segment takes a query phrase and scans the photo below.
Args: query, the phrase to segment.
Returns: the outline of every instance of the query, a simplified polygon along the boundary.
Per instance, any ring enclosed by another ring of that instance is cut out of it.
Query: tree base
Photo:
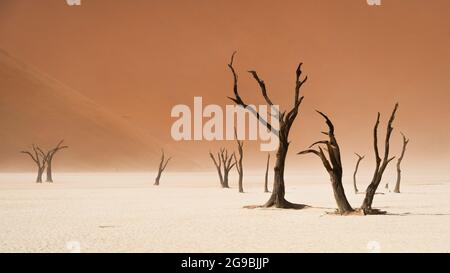
[[[286,200],[284,200],[280,202],[275,202],[268,200],[270,201],[263,205],[253,205],[245,206],[243,207],[248,209],[263,208],[272,208],[289,209],[293,209],[298,210],[308,208],[311,206],[300,204],[292,203]]]

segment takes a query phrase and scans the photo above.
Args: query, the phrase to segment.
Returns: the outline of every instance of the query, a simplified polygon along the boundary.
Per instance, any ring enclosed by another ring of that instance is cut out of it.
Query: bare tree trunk
[[[353,175],[353,182],[354,190],[355,194],[358,194],[357,182],[356,178],[359,167],[361,160],[363,160],[365,156],[362,156],[356,153],[355,154],[358,158]]]
[[[61,140],[57,145],[56,147],[48,151],[46,154],[47,162],[46,160],[47,165],[46,180],[46,182],[53,183],[52,170],[52,164],[53,158],[58,151],[64,149],[68,148],[68,146],[61,146],[64,140]]]
[[[270,153],[268,153],[266,168],[265,177],[264,191],[265,193],[269,193],[268,184],[268,176],[270,160]]]
[[[297,68],[296,73],[296,83],[294,95],[293,106],[288,113],[279,111],[277,114],[280,126],[280,128],[275,128],[266,120],[264,120],[258,112],[253,111],[260,123],[267,127],[267,129],[279,137],[279,145],[276,157],[277,157],[274,169],[274,179],[273,190],[270,198],[262,207],[290,208],[299,209],[305,208],[307,205],[299,204],[294,204],[285,200],[285,183],[284,178],[285,162],[288,150],[289,142],[288,138],[291,127],[297,117],[299,108],[304,97],[300,95],[300,90],[303,84],[307,81],[307,77],[303,80],[301,80],[301,68],[302,64],[300,63]],[[234,52],[228,65],[229,68],[232,73],[234,82],[233,88],[234,96],[233,98],[229,97],[232,101],[243,108],[247,108],[248,104],[245,103],[240,96],[238,90],[238,77],[233,66],[234,57],[236,52]],[[260,87],[261,93],[267,104],[273,109],[274,105],[267,93],[267,90],[264,81],[260,79],[256,71],[249,71]]]
[[[46,178],[46,182],[53,183],[52,170],[52,158],[49,158],[47,166]]]
[[[401,172],[401,163],[404,157],[407,146],[409,142],[409,138],[408,140],[405,135],[402,132],[403,141],[403,145],[401,155],[398,159],[397,164],[397,177],[394,193],[400,193]]]
[[[46,154],[37,146],[33,144],[32,146],[33,152],[33,153],[29,151],[21,151],[21,153],[29,155],[32,160],[34,161],[37,166],[37,172],[36,183],[42,183],[42,175],[46,167],[46,166],[48,159],[48,154]]]
[[[323,164],[325,168],[329,174],[332,186],[335,199],[338,209],[338,214],[344,215],[352,213],[354,210],[348,202],[342,182],[343,169],[342,168],[340,149],[334,134],[334,126],[329,118],[323,113],[318,111],[321,116],[324,117],[329,128],[329,132],[325,133],[329,138],[329,140],[320,141],[316,142],[309,147],[309,149],[301,152],[298,154],[307,154],[311,153],[317,155],[321,159]],[[328,152],[328,159],[320,146],[321,145],[325,145]],[[318,145],[318,150],[313,149],[311,148]]]
[[[166,169],[167,165],[171,159],[171,157],[169,157],[166,161],[165,157],[164,150],[162,150],[162,154],[160,162],[158,169],[158,171],[157,176],[156,176],[154,185],[157,186],[161,185],[160,184],[160,179],[163,172]]]
[[[238,185],[239,191],[240,193],[244,193],[243,184],[243,141],[239,141],[237,135],[236,128],[235,130],[235,135],[238,146],[238,149],[239,159],[237,159],[234,153],[235,163],[236,169],[238,173]]]
[[[219,177],[219,179],[221,187],[224,187],[224,180],[223,175],[221,170],[221,166],[222,162],[220,156],[220,155],[218,152],[217,159],[217,160],[211,152],[209,152],[209,154],[217,170]]]
[[[389,158],[389,145],[390,139],[393,129],[392,124],[395,119],[395,115],[397,111],[398,107],[398,102],[395,106],[388,123],[385,141],[385,149],[383,161],[381,160],[378,149],[378,136],[377,136],[380,119],[380,113],[378,113],[377,120],[375,124],[374,131],[374,148],[376,159],[376,166],[374,174],[371,182],[366,190],[366,195],[364,199],[363,203],[361,207],[365,214],[382,213],[378,210],[373,210],[372,207],[373,200],[377,189],[382,179],[383,174],[387,166],[395,157]]]
[[[222,148],[217,154],[217,161],[214,155],[210,152],[210,156],[218,172],[219,177],[222,188],[229,188],[229,181],[228,183],[229,174],[230,170],[235,166],[235,162],[231,162],[235,158],[235,154],[228,154],[228,152],[226,149]]]
[[[42,168],[38,168],[38,172],[36,180],[36,183],[41,183],[43,182],[42,178],[44,171],[44,169]]]

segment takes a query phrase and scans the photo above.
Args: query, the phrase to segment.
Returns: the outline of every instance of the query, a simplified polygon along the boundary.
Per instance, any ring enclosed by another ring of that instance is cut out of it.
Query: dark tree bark
[[[46,178],[46,182],[53,183],[52,170],[52,161],[54,156],[59,150],[66,149],[69,147],[67,146],[61,146],[64,140],[61,140],[55,148],[47,152],[47,167]]]
[[[353,183],[355,195],[359,193],[357,186],[357,178],[356,180],[358,170],[359,168],[360,163],[365,157],[366,156],[362,156],[356,153],[354,154],[358,157],[357,161],[353,175]]]
[[[289,136],[290,130],[298,114],[299,108],[304,97],[300,95],[300,90],[303,84],[307,81],[307,77],[303,80],[301,80],[301,76],[302,72],[301,68],[302,64],[300,63],[297,68],[296,73],[296,84],[294,93],[293,106],[288,113],[279,111],[277,114],[278,121],[279,119],[280,128],[275,128],[267,121],[263,119],[257,111],[253,111],[260,123],[267,127],[267,129],[279,137],[279,146],[276,155],[276,161],[274,169],[274,179],[273,190],[270,198],[262,207],[290,208],[301,209],[306,207],[306,205],[300,204],[293,204],[285,199],[285,184],[284,177],[285,163],[289,145]],[[247,108],[248,104],[245,103],[240,96],[238,90],[238,77],[233,65],[234,56],[236,52],[234,52],[228,65],[229,68],[232,73],[234,82],[233,89],[234,97],[229,97],[233,102],[242,107]],[[256,71],[249,71],[260,87],[262,95],[266,102],[271,107],[275,106],[268,95],[264,81],[260,79]]]
[[[404,157],[407,146],[409,142],[409,141],[403,133],[401,133],[403,138],[403,145],[401,155],[398,159],[397,164],[397,177],[394,193],[400,193],[401,172],[401,163]]]
[[[160,162],[158,169],[158,171],[157,176],[156,176],[154,185],[157,186],[159,186],[160,182],[160,179],[163,172],[166,168],[168,164],[171,159],[171,157],[170,157],[167,159],[165,159],[165,155],[163,150],[162,149],[162,154]]]
[[[34,162],[36,163],[37,167],[37,174],[36,183],[42,183],[42,176],[46,167],[47,161],[47,155],[37,146],[33,144],[32,147],[33,151],[32,152],[28,151],[21,151],[21,153],[29,155]]]
[[[224,188],[229,188],[229,173],[234,166],[235,166],[235,162],[231,162],[235,157],[234,153],[230,155],[226,149],[222,148],[217,154],[217,160],[215,157],[211,152],[209,153],[212,160],[218,172],[220,183],[223,189]]]
[[[371,182],[366,190],[366,195],[362,204],[361,208],[365,214],[373,214],[384,213],[380,211],[372,209],[372,205],[375,194],[378,187],[382,179],[383,174],[385,170],[388,165],[395,157],[389,158],[389,149],[390,139],[393,129],[392,124],[395,119],[395,115],[398,109],[398,102],[395,106],[387,125],[385,143],[385,148],[383,162],[381,159],[378,148],[378,128],[380,120],[380,113],[378,113],[376,122],[374,128],[373,132],[374,138],[374,149],[376,160],[376,165],[374,174]]]
[[[328,124],[329,130],[328,132],[322,132],[329,137],[329,140],[325,140],[316,142],[309,147],[309,149],[301,152],[298,154],[309,154],[309,153],[317,155],[321,159],[323,164],[325,168],[329,174],[333,190],[334,195],[338,209],[338,213],[342,215],[352,214],[354,210],[348,202],[342,182],[343,169],[342,168],[340,149],[334,134],[334,126],[331,121],[326,115],[319,111],[317,111],[326,121],[327,126]],[[325,145],[326,149],[328,153],[328,159],[321,146],[319,145]],[[318,151],[312,148],[317,145],[318,147]]]
[[[233,154],[235,161],[236,171],[237,169],[238,175],[238,184],[239,192],[242,193],[244,192],[243,185],[243,141],[238,140],[236,130],[235,131],[235,135],[238,147],[238,149],[239,159],[237,159],[235,154]]]
[[[268,184],[268,175],[269,171],[270,157],[270,153],[268,153],[267,161],[266,165],[265,178],[264,191],[265,193],[269,193]]]

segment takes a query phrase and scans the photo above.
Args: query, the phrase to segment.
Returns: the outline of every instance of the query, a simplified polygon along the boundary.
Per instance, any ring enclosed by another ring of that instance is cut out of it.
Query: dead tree
[[[66,149],[69,147],[67,146],[61,146],[64,140],[61,140],[55,148],[48,151],[46,155],[47,159],[47,163],[46,182],[48,182],[53,183],[52,170],[52,161],[54,156],[59,150]]]
[[[265,193],[269,193],[268,184],[268,176],[270,160],[270,153],[268,153],[267,161],[266,165],[265,178],[264,191]]]
[[[401,173],[401,163],[404,157],[407,146],[409,142],[409,141],[403,133],[401,133],[403,138],[403,145],[401,155],[398,159],[397,164],[397,177],[394,193],[400,193],[400,189]]]
[[[342,215],[346,215],[355,211],[348,202],[342,182],[343,169],[342,168],[340,149],[334,134],[334,126],[330,119],[323,113],[319,111],[317,111],[325,120],[329,130],[328,132],[323,132],[323,134],[327,135],[329,139],[313,143],[308,149],[299,153],[300,154],[309,154],[309,153],[317,155],[321,159],[323,164],[329,175],[338,209],[338,213]],[[325,145],[325,149],[328,154],[328,159],[323,150],[321,145]],[[318,145],[318,150],[312,148]]]
[[[229,184],[228,179],[229,177],[229,173],[236,163],[231,161],[235,158],[234,154],[230,155],[226,149],[222,148],[217,154],[217,160],[215,157],[211,152],[209,154],[215,165],[218,172],[219,177],[222,188],[229,188]]]
[[[165,159],[164,149],[163,151],[162,149],[162,154],[160,162],[158,169],[158,171],[157,176],[156,176],[154,185],[157,186],[159,186],[160,182],[160,180],[162,173],[166,168],[168,164],[171,159],[171,157],[170,157],[167,159]]]
[[[357,186],[357,182],[356,178],[360,163],[365,157],[366,156],[362,156],[357,153],[354,154],[358,157],[357,161],[353,175],[353,183],[355,195],[359,193]]]
[[[237,159],[235,154],[233,154],[235,161],[236,170],[237,170],[239,178],[238,179],[238,184],[239,192],[242,193],[244,192],[243,185],[243,141],[238,140],[236,131],[235,129],[235,134],[238,147],[238,149],[239,159]]]
[[[36,183],[42,183],[42,176],[46,167],[47,163],[47,155],[37,146],[33,144],[32,147],[33,151],[32,152],[28,151],[21,151],[21,153],[29,155],[34,162],[36,163],[38,170],[37,174]]]
[[[362,204],[361,208],[365,214],[375,214],[384,213],[380,211],[372,209],[372,205],[375,194],[378,187],[382,179],[383,174],[385,170],[388,165],[395,157],[389,158],[390,140],[391,135],[393,130],[392,123],[394,122],[396,113],[398,108],[398,102],[394,108],[388,123],[386,131],[385,146],[384,156],[383,161],[379,155],[378,144],[378,128],[380,120],[380,113],[378,113],[376,122],[374,128],[373,132],[374,142],[374,149],[376,161],[376,165],[374,174],[371,182],[366,190],[366,195]]]
[[[301,209],[307,206],[300,204],[293,204],[285,199],[285,187],[284,174],[286,157],[288,152],[290,130],[298,114],[300,106],[304,97],[300,95],[300,89],[307,80],[306,76],[304,80],[301,80],[302,69],[301,71],[302,62],[297,66],[296,75],[296,82],[292,107],[286,114],[286,111],[278,111],[275,117],[279,122],[279,128],[274,128],[268,120],[264,120],[256,110],[251,112],[256,115],[260,123],[267,127],[268,130],[278,136],[279,140],[279,145],[276,156],[276,161],[274,169],[274,179],[273,190],[270,198],[262,207],[292,208]],[[228,66],[233,76],[234,83],[233,86],[234,97],[229,97],[235,104],[247,109],[248,105],[243,100],[239,94],[238,87],[238,77],[233,65],[234,56],[236,52],[231,55],[231,60]],[[274,108],[274,104],[267,94],[267,90],[264,81],[260,79],[256,71],[249,71],[260,87],[262,96],[270,107]]]

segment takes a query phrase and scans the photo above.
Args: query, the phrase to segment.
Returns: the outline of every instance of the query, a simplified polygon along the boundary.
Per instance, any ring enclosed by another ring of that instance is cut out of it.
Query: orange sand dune
[[[155,140],[145,138],[119,118],[115,116],[74,90],[52,78],[15,59],[4,51],[0,51],[0,121],[2,129],[0,133],[2,156],[0,160],[0,168],[4,170],[33,169],[34,163],[18,152],[23,149],[29,149],[32,143],[38,144],[45,148],[49,148],[61,139],[65,139],[65,143],[71,148],[59,156],[55,163],[64,170],[89,169],[108,169],[113,170],[136,169],[151,169],[158,159],[160,147]]]

